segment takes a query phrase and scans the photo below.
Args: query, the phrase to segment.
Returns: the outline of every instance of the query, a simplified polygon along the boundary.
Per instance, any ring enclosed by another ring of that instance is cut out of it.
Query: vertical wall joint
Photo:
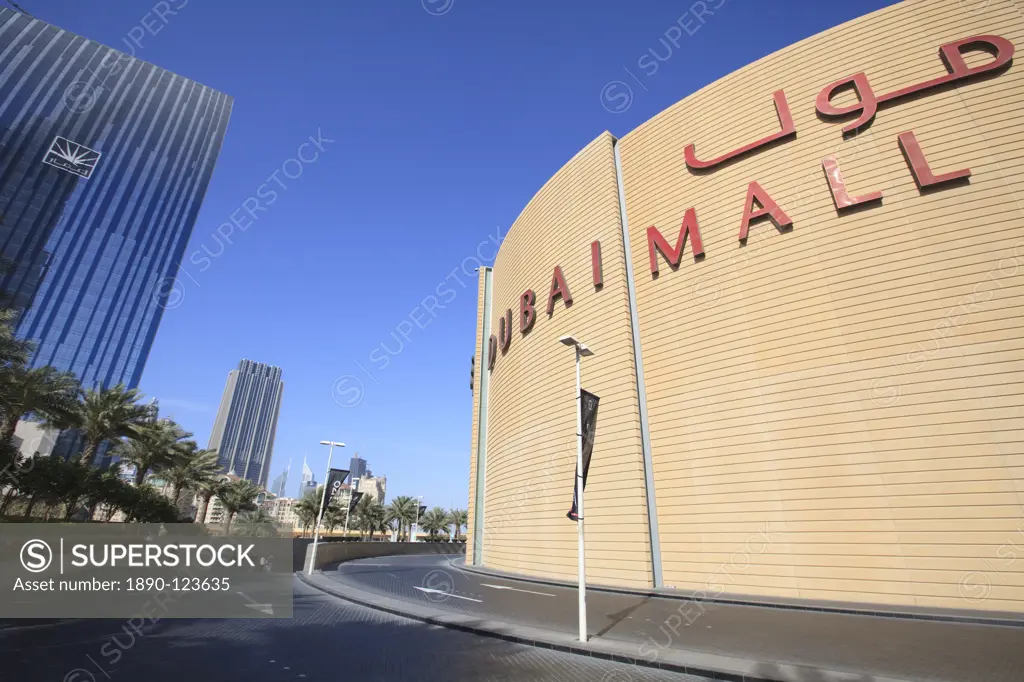
[[[618,140],[613,140],[614,159],[625,260],[625,265],[633,347],[637,385],[642,452],[651,554],[653,583],[654,587],[664,587],[663,583],[659,533],[650,438],[645,384],[634,275],[627,217],[626,204]]]
[[[481,565],[484,537],[484,519],[485,483],[489,378],[489,339],[491,334],[492,290],[492,269],[485,266],[481,282],[484,289],[484,295],[480,343],[481,353],[479,366],[478,394],[479,406],[477,432],[473,537],[473,565]]]

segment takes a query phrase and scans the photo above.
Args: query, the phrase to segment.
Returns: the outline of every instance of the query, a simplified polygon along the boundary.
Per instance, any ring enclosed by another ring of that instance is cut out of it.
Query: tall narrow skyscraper
[[[218,451],[218,463],[226,471],[265,487],[270,469],[274,440],[283,391],[280,368],[243,359],[236,370],[230,372],[208,446]]]
[[[233,98],[183,77],[18,12],[0,8],[0,299],[21,311],[17,333],[37,343],[32,366],[50,365],[75,372],[85,386],[138,385],[164,309],[180,304],[183,291],[174,282],[223,142]]]
[[[277,497],[282,498],[286,496],[286,491],[287,483],[290,472],[291,461],[289,461],[288,467],[273,481],[270,492],[272,492]]]
[[[307,493],[314,492],[317,486],[313,472],[307,464],[305,454],[304,456],[301,481],[297,493],[296,497],[300,499],[304,497]]]

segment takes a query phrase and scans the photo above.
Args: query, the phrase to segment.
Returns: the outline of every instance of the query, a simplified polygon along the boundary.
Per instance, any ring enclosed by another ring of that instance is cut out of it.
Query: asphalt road
[[[793,664],[860,674],[865,681],[872,676],[955,682],[1020,682],[1024,668],[1024,628],[940,622],[709,603],[700,605],[675,599],[591,591],[587,594],[589,636],[635,644],[638,658],[649,658],[668,647],[769,662],[758,673],[770,678],[780,664]],[[368,592],[498,621],[568,633],[577,632],[577,589],[481,575],[462,570],[461,558],[428,555],[369,559],[328,567],[323,575]]]
[[[134,632],[121,620],[94,620],[0,628],[0,668],[4,679],[31,682],[181,682],[185,680],[249,680],[255,682],[315,681],[334,682],[386,681],[435,682],[471,681],[672,682],[707,682],[698,678],[529,647],[424,624],[355,605],[324,594],[295,581],[294,615],[291,619],[163,620]]]

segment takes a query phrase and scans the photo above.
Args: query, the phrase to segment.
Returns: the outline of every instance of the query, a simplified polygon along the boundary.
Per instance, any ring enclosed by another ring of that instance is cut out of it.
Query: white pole
[[[422,497],[417,497],[416,514],[416,520],[413,527],[415,531],[410,533],[410,542],[416,542],[416,534],[418,534],[418,519],[420,504]]]
[[[347,541],[348,534],[349,520],[351,512],[351,501],[354,494],[358,487],[358,483],[359,479],[353,479],[353,484],[350,490],[349,501],[348,505],[346,509],[346,517],[344,531],[344,535]]]
[[[330,476],[330,471],[334,444],[332,442],[330,446],[324,485],[320,506],[315,527],[314,540],[310,564],[308,568],[307,574],[311,575],[315,565],[319,536],[319,530],[324,508],[324,504],[326,496],[328,483]]]
[[[579,603],[579,641],[587,642],[586,586],[585,573],[584,511],[584,490],[582,446],[583,440],[581,415],[580,346],[576,343],[576,404],[577,456],[577,478],[576,482],[577,492],[578,542],[578,559],[579,587],[578,591]]]

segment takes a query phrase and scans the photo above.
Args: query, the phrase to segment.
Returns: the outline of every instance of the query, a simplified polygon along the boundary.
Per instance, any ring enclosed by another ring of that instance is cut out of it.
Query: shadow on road
[[[142,624],[137,631],[121,620],[84,621],[54,628],[0,631],[0,660],[4,661],[5,679],[39,682],[102,682],[108,679],[178,682],[190,679],[332,681],[409,680],[419,682],[462,680],[516,680],[607,679],[667,681],[699,679],[539,649],[418,623],[348,604],[298,585],[293,619],[167,620]]]

